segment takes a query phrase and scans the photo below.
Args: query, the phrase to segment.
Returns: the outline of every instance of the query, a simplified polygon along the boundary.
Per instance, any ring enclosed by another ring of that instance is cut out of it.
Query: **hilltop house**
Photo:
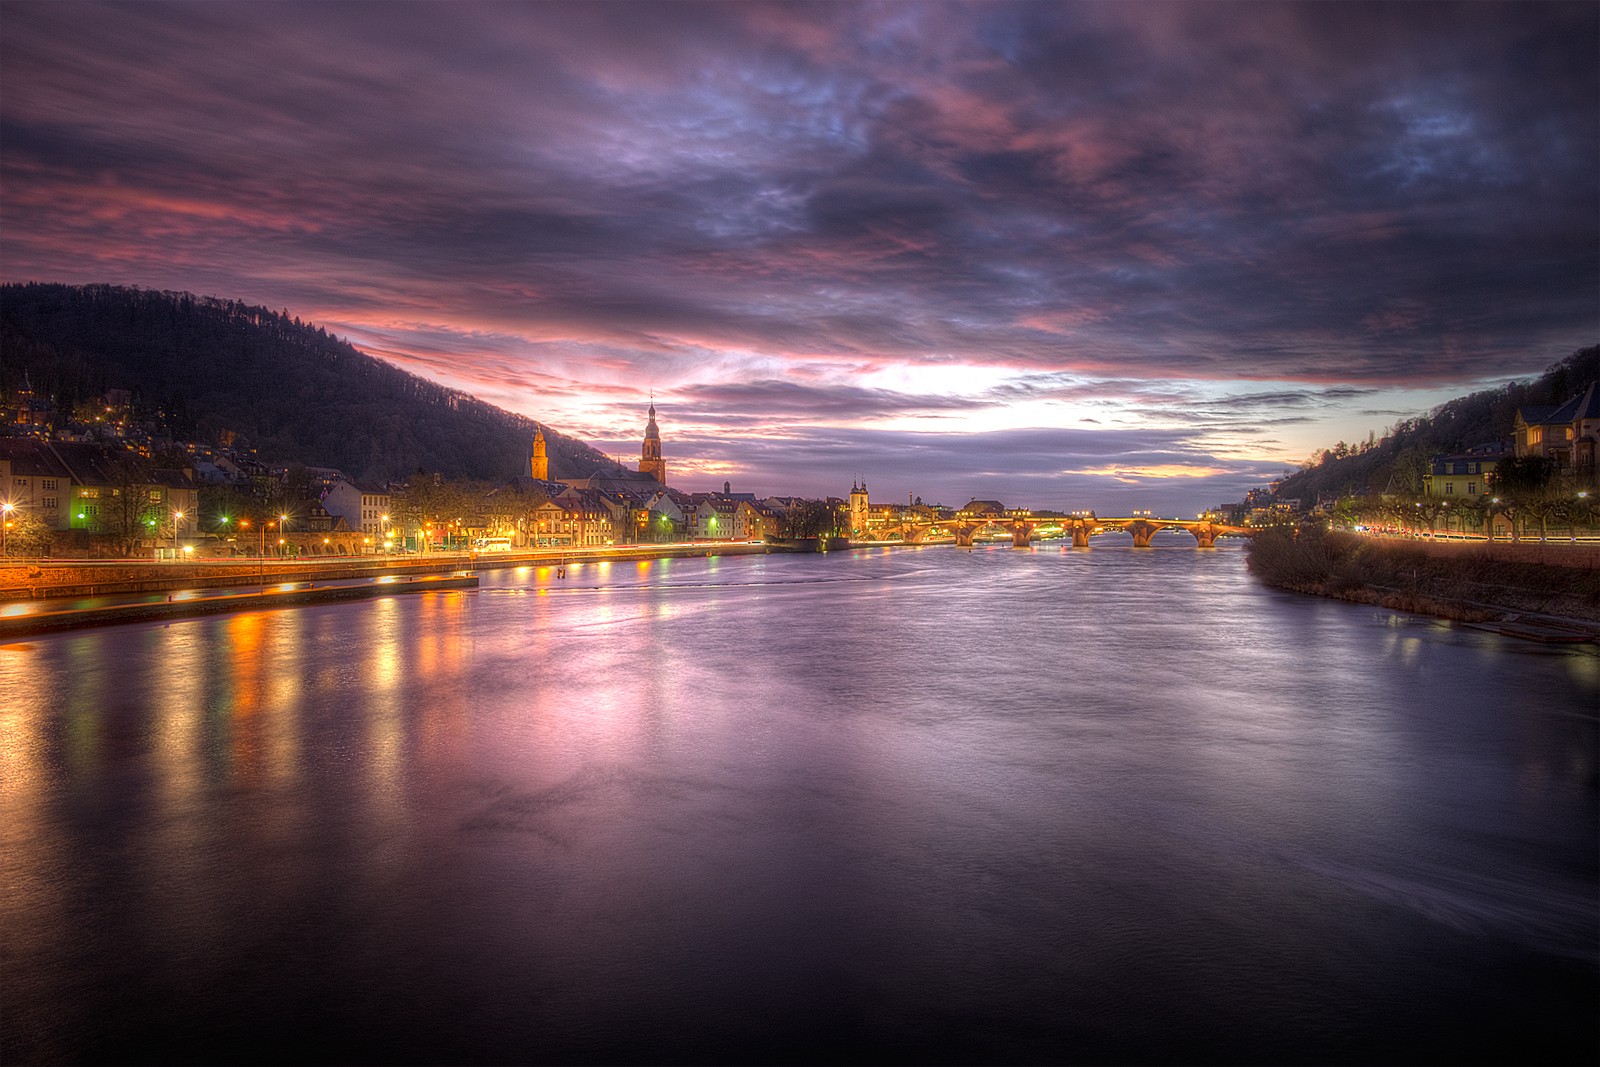
[[[1526,406],[1518,408],[1514,421],[1515,453],[1518,457],[1539,456],[1553,461],[1558,471],[1575,475],[1581,481],[1592,484],[1596,478],[1597,453],[1600,449],[1600,383],[1591,382],[1585,390],[1557,407]]]
[[[1490,480],[1499,462],[1505,458],[1500,452],[1483,451],[1434,456],[1430,461],[1429,470],[1423,477],[1424,495],[1449,499],[1463,499],[1470,502],[1487,495]]]

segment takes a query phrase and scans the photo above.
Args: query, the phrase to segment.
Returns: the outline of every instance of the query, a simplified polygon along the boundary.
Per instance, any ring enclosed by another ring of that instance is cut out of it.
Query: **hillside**
[[[104,286],[74,286],[32,283],[0,285],[0,389],[14,389],[26,374],[36,394],[49,397],[62,412],[117,388],[132,392],[137,416],[162,426],[173,438],[216,445],[232,434],[237,446],[255,448],[261,461],[338,467],[356,478],[377,481],[403,478],[421,469],[452,478],[497,480],[525,473],[535,422],[395,368],[314,326],[266,308],[193,295]],[[577,477],[618,465],[588,445],[544,427],[554,475]]]
[[[1303,500],[1308,506],[1321,497],[1385,491],[1392,482],[1402,491],[1418,491],[1428,460],[1435,455],[1462,451],[1481,445],[1510,440],[1516,408],[1527,405],[1554,405],[1564,402],[1600,375],[1600,345],[1580,350],[1554,364],[1536,379],[1510,383],[1500,388],[1473,393],[1447,402],[1425,415],[1397,422],[1380,441],[1330,449],[1275,485],[1278,498]]]

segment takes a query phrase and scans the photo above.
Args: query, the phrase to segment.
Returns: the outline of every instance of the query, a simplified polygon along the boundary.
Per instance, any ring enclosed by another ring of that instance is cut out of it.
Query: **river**
[[[1596,833],[1600,649],[1543,646],[1386,611],[1267,590],[1248,578],[1240,549],[1158,540],[1158,547],[911,549],[602,564],[492,572],[479,589],[67,633],[0,645],[1,1057],[5,1062],[1459,1062],[1493,1060],[1593,1062],[1600,1053]]]

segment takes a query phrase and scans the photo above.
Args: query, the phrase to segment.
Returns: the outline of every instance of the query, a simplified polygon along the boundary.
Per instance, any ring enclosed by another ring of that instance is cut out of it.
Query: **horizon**
[[[840,497],[862,476],[882,498],[1190,516],[1278,478],[1318,449],[1360,440],[1463,394],[1530,376],[1600,339],[1599,7],[1591,4],[989,4],[99,5],[10,3],[0,50],[0,278],[183,291],[285,310],[401,368],[544,423],[632,466],[653,395],[671,483],[686,490]]]

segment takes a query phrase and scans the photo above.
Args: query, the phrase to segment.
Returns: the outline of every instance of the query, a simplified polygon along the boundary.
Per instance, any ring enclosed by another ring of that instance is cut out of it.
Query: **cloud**
[[[1038,4],[64,5],[9,3],[0,51],[0,208],[6,280],[108,281],[202,292],[287,308],[371,343],[389,359],[544,418],[565,415],[603,433],[633,417],[618,405],[651,389],[706,407],[705,425],[787,427],[881,417],[943,419],[978,406],[1080,405],[1079,418],[1131,419],[1143,411],[1243,434],[1258,419],[1354,417],[1357,397],[1534,372],[1600,335],[1600,114],[1594,5]],[[974,390],[906,390],[879,383],[970,366]]]

